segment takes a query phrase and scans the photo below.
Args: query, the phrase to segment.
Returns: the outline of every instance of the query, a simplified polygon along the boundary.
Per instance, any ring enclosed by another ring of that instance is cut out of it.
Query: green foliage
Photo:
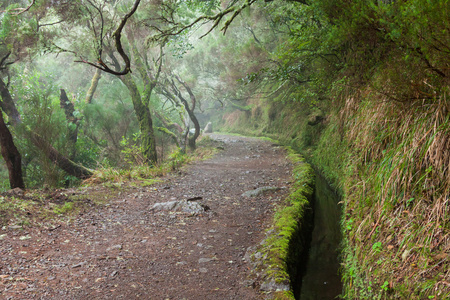
[[[122,151],[121,151],[124,156],[124,161],[130,165],[135,165],[139,166],[144,164],[144,159],[142,155],[142,150],[140,146],[139,145],[140,138],[140,134],[136,132],[131,139],[126,139],[124,136],[120,142],[121,148],[122,146]]]
[[[42,33],[35,30],[37,27],[37,22],[36,18],[32,18],[22,15],[17,15],[15,8],[16,9],[22,6],[19,2],[8,6],[0,16],[0,54],[2,58],[9,52],[12,54],[10,58],[15,59],[22,59],[33,54],[38,50],[36,46]]]
[[[92,146],[88,148],[91,151],[95,150],[91,158],[95,157],[98,163],[104,166],[125,166],[134,161],[134,156],[133,148],[139,147],[136,140],[136,135],[138,135],[138,125],[128,93],[118,80],[107,77],[100,80],[97,90],[97,96],[91,104],[87,105],[84,104],[83,115],[82,134],[80,138],[85,139],[85,144]],[[124,154],[121,150],[129,151],[123,148],[126,144],[130,152],[127,158],[129,160],[124,162]],[[88,158],[91,155],[87,153]],[[81,99],[85,98],[81,95]]]
[[[221,1],[217,0],[205,0],[207,1],[200,0],[202,1],[196,0],[189,0],[183,3],[184,4],[185,3],[187,7],[194,11],[200,12],[200,14],[205,15],[209,15],[213,13],[219,6]]]
[[[13,97],[18,99],[18,108],[22,118],[22,123],[16,129],[16,134],[19,138],[15,140],[20,152],[22,153],[22,160],[24,164],[24,169],[26,185],[30,187],[42,186],[44,183],[53,186],[59,186],[63,185],[65,181],[64,174],[47,158],[46,154],[37,149],[31,141],[30,131],[40,136],[54,147],[61,152],[67,151],[68,137],[68,124],[63,111],[59,107],[58,91],[52,83],[52,76],[46,77],[34,70],[25,69],[20,75],[16,76],[11,89]]]
[[[171,52],[173,57],[180,59],[189,51],[193,49],[194,47],[190,41],[188,36],[189,32],[187,31],[179,35],[177,35],[171,38],[167,45],[169,52]]]
[[[79,132],[79,137],[76,144],[76,151],[77,155],[75,161],[88,168],[94,168],[101,164],[109,164],[102,156],[102,149],[101,145],[97,144],[91,139],[85,135],[83,128]]]
[[[383,248],[382,245],[382,243],[381,242],[377,242],[372,245],[372,250],[376,252],[381,252]]]
[[[11,14],[7,13],[2,13],[0,16],[0,38],[1,40],[5,40],[9,37],[12,32],[14,27],[17,23],[17,18],[13,17]],[[18,8],[19,4],[15,4],[8,7],[8,9]],[[12,44],[11,46],[10,44],[8,48],[11,48]]]

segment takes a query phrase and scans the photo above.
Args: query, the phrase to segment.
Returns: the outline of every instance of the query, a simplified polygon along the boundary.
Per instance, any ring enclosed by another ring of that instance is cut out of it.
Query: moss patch
[[[312,212],[310,204],[313,196],[314,176],[314,172],[310,165],[304,162],[304,158],[289,149],[289,159],[294,165],[293,176],[294,182],[290,194],[278,208],[274,216],[273,224],[267,232],[267,237],[260,247],[249,256],[255,269],[255,273],[259,273],[259,279],[262,280],[261,290],[268,293],[272,299],[294,299],[294,295],[291,288],[293,280],[297,275],[298,266],[302,254],[306,248],[308,236],[311,232],[312,218]]]

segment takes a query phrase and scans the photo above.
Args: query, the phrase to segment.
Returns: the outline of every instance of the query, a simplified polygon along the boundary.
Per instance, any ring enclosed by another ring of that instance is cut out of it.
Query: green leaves
[[[382,243],[380,242],[375,242],[372,246],[372,250],[373,250],[377,253],[381,252],[383,248],[382,245]]]
[[[213,12],[219,8],[220,2],[219,0],[187,0],[186,2],[185,0],[186,6],[186,7],[192,10],[195,10],[200,13],[205,15],[209,15],[213,14]]]
[[[172,53],[172,56],[178,59],[182,59],[187,52],[193,49],[194,49],[194,45],[192,43],[189,39],[190,33],[191,32],[187,30],[182,33],[178,35],[171,37],[171,38],[167,44],[168,51]]]

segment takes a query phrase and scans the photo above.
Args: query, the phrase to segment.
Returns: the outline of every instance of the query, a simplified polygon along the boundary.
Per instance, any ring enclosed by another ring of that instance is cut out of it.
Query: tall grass
[[[347,296],[369,299],[375,295],[383,295],[387,298],[404,297],[411,299],[435,298],[444,299],[450,296],[449,282],[450,248],[449,202],[450,188],[449,172],[450,162],[450,119],[446,93],[432,100],[425,100],[402,103],[395,102],[368,89],[359,99],[348,98],[342,112],[346,117],[345,130],[356,171],[347,178],[345,188],[347,196],[346,206],[347,222],[350,220],[359,226],[346,227],[348,240],[345,257],[345,268],[347,268]]]

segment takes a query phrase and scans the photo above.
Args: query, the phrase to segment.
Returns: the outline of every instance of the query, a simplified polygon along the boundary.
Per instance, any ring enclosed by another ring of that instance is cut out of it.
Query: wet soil
[[[197,162],[182,169],[181,174],[173,174],[162,178],[162,182],[148,187],[124,187],[108,200],[106,205],[97,206],[83,212],[70,222],[49,225],[22,227],[10,224],[0,229],[0,299],[262,299],[257,283],[249,281],[250,265],[243,259],[247,248],[260,243],[273,216],[274,207],[287,195],[290,183],[291,165],[285,158],[286,153],[279,147],[268,142],[255,139],[220,135],[211,135],[214,139],[224,142],[222,150],[209,160]],[[169,211],[155,211],[151,209],[155,203],[188,199],[200,202],[208,210],[197,214]],[[254,197],[243,197],[242,193],[264,186],[279,187],[279,190],[270,190]],[[111,190],[104,187],[95,187],[98,198],[98,189],[104,189],[104,195],[111,195]]]

